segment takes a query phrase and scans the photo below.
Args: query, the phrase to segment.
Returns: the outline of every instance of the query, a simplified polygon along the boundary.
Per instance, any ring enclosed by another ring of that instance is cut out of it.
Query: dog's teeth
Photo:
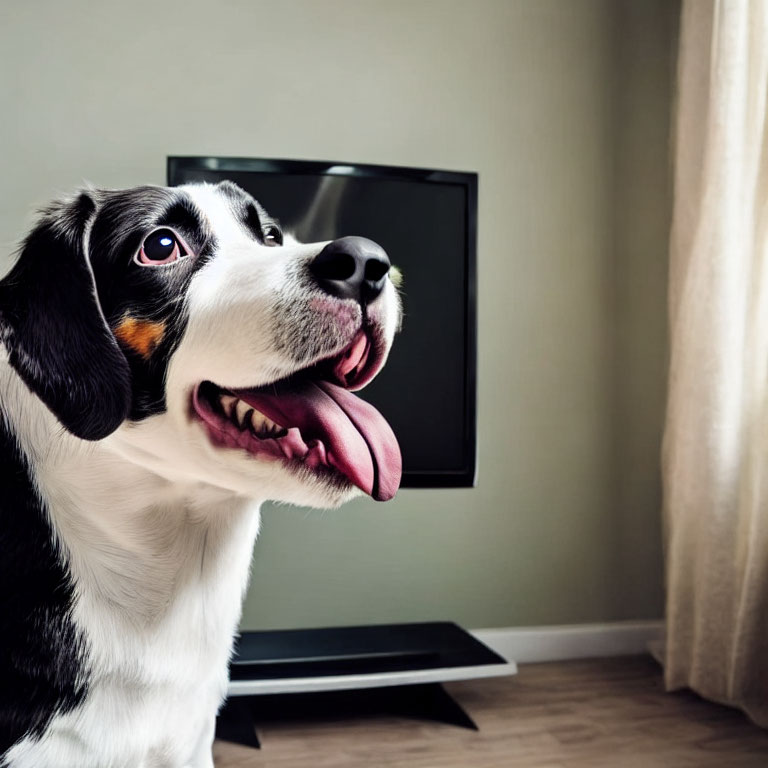
[[[268,419],[267,419],[266,424],[273,437],[285,431],[284,427]]]
[[[223,411],[227,418],[231,417],[234,404],[238,401],[236,397],[230,395],[226,395],[222,394],[219,399]]]
[[[285,429],[243,401],[233,396],[222,394],[219,398],[222,411],[240,430],[250,429],[253,434],[260,437],[271,437],[282,436],[286,433]]]
[[[249,405],[241,400],[237,400],[235,408],[236,417],[235,418],[236,423],[240,428],[248,423],[246,416],[251,409]]]
[[[261,412],[254,410],[251,415],[251,427],[253,432],[257,434],[262,433],[267,429],[266,425],[268,420]]]
[[[277,427],[276,423],[265,417],[264,422],[263,429],[271,433],[276,431]]]
[[[283,428],[278,425],[263,414],[258,411],[254,410],[251,413],[251,429],[254,434],[259,435],[263,435],[274,436],[275,433],[280,432]]]

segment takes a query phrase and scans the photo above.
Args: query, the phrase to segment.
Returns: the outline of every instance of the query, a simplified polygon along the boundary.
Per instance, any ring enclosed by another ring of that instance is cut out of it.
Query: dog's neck
[[[108,440],[91,443],[75,438],[63,429],[46,407],[28,389],[8,363],[0,357],[0,412],[19,441],[19,447],[34,469],[36,488],[47,510],[51,526],[79,589],[80,609],[104,612],[105,606],[114,620],[147,627],[168,620],[182,595],[191,592],[213,599],[219,589],[235,590],[237,607],[246,582],[252,547],[259,525],[258,504],[217,488],[190,481],[185,483],[168,480],[113,449]]]

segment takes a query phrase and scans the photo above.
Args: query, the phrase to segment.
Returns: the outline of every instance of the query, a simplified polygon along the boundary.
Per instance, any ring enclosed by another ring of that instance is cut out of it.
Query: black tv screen
[[[360,235],[380,243],[403,275],[402,294],[404,309],[403,330],[396,339],[387,364],[377,378],[358,394],[376,406],[391,424],[401,446],[403,458],[403,487],[474,486],[476,467],[476,234],[477,174],[344,163],[208,157],[168,157],[168,184],[232,180],[252,195],[292,234],[304,242],[325,241],[348,235]]]

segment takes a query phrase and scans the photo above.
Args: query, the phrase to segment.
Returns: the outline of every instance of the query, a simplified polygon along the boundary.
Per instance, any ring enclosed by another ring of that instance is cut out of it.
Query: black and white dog
[[[350,236],[329,243],[301,244],[288,238],[262,207],[236,185],[226,182],[171,188],[145,187],[122,191],[88,190],[46,209],[0,289],[0,765],[11,768],[210,768],[215,716],[226,692],[228,661],[259,523],[258,502],[271,499],[318,507],[334,507],[362,491],[381,501],[393,497],[400,480],[400,452],[384,417],[350,392],[365,385],[382,367],[400,321],[400,307],[385,251],[368,239]]]

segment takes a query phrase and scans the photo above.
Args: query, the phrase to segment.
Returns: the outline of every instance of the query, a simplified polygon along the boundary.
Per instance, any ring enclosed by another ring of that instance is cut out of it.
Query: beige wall
[[[104,187],[163,182],[166,154],[212,154],[343,160],[479,171],[480,179],[479,242],[479,483],[477,489],[404,491],[387,506],[361,501],[328,513],[274,506],[266,509],[243,621],[248,628],[448,618],[472,627],[576,622],[660,616],[661,607],[657,453],[663,398],[667,147],[671,13],[664,2],[589,0],[361,0],[88,3],[14,0],[0,5],[0,135],[4,159],[0,196],[0,239],[7,253],[23,233],[32,207],[86,179]]]
[[[624,606],[619,616],[652,615],[660,611],[662,561],[656,512],[661,508],[659,444],[665,403],[667,358],[666,333],[667,243],[671,213],[671,162],[668,149],[679,3],[666,0],[620,0],[617,15],[616,69],[614,105],[616,146],[614,191],[615,303],[613,440],[615,449],[614,478],[614,503],[617,514],[616,566],[617,584]],[[655,536],[647,536],[651,526]]]

